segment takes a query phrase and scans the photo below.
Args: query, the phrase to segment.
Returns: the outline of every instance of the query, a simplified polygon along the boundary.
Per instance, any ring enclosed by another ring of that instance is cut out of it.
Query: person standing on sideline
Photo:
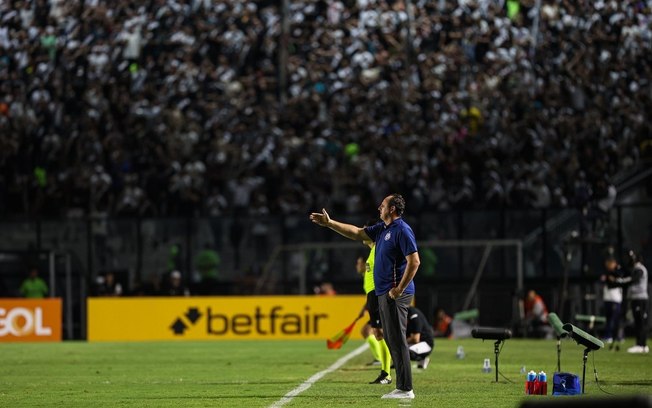
[[[362,328],[362,335],[366,340],[374,357],[381,364],[381,371],[377,378],[369,384],[392,384],[392,379],[390,375],[391,359],[391,354],[383,336],[379,310],[378,299],[375,293],[374,276],[375,243],[369,241],[365,242],[371,249],[366,260],[361,256],[357,258],[356,269],[359,274],[363,276],[363,287],[367,297],[367,301],[360,314],[360,318],[364,315],[364,311],[367,310],[369,314],[369,322]]]
[[[384,198],[378,209],[380,214],[381,222],[371,226],[360,227],[332,220],[324,208],[321,213],[311,213],[310,220],[318,225],[328,228],[351,240],[375,242],[374,282],[376,294],[378,298],[382,328],[395,366],[396,382],[396,390],[382,396],[383,399],[412,399],[416,396],[413,391],[410,357],[406,335],[408,308],[416,291],[413,279],[418,269],[420,262],[415,236],[411,228],[402,218],[405,207],[405,199],[399,194],[393,194]]]
[[[605,312],[606,322],[604,333],[604,340],[609,346],[610,350],[616,347],[617,352],[620,348],[620,343],[623,339],[620,336],[620,327],[621,307],[623,299],[623,290],[622,286],[615,283],[610,277],[621,278],[623,277],[622,269],[613,255],[609,255],[605,261],[605,274],[601,275],[601,280],[604,284],[603,291],[603,299]]]
[[[43,298],[47,295],[49,290],[47,285],[44,280],[39,277],[39,271],[35,266],[30,269],[29,275],[22,283],[19,289],[22,296],[26,298]]]
[[[627,353],[649,353],[649,348],[647,344],[648,299],[648,272],[638,255],[633,250],[629,250],[625,253],[624,260],[624,264],[630,275],[622,279],[613,277],[608,280],[628,286],[627,291],[627,299],[629,300],[635,323],[636,345],[627,349]]]

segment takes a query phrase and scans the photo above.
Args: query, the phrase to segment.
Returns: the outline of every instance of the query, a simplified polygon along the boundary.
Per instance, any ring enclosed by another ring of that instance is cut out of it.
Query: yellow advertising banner
[[[0,342],[48,342],[61,341],[62,311],[61,298],[31,299],[0,298]]]
[[[280,296],[224,297],[180,297],[166,298],[156,297],[134,298],[87,298],[88,341],[190,340],[209,339],[328,339],[350,324],[358,315],[366,300],[365,296]],[[354,330],[350,337],[361,338],[359,330]]]

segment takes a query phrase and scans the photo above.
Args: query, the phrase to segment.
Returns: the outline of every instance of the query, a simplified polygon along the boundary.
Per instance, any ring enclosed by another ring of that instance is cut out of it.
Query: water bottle
[[[483,364],[482,372],[486,374],[491,372],[491,365],[490,360],[489,358],[485,358]]]
[[[538,375],[538,390],[537,394],[542,395],[547,395],[547,376],[545,372],[541,371],[540,371]]]
[[[457,350],[456,355],[457,359],[464,359],[465,357],[465,352],[462,346],[461,345],[457,347]]]
[[[520,374],[525,374],[527,373],[526,366],[522,366],[520,369]]]
[[[537,377],[537,375],[535,371],[532,370],[527,373],[526,380],[525,391],[527,395],[531,395],[535,394],[536,390],[535,388],[535,384]]]

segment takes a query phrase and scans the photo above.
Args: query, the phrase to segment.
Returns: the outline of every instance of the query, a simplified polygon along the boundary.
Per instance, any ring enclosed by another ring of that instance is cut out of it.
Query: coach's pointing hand
[[[311,213],[310,218],[311,221],[323,227],[328,226],[328,225],[330,221],[330,217],[328,213],[323,208],[321,213]]]

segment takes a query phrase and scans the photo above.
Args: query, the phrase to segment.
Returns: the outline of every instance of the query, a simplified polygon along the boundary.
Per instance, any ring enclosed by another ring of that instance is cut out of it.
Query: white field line
[[[344,365],[351,359],[368,349],[368,344],[366,343],[339,359],[328,368],[317,373],[312,376],[297,387],[284,395],[281,399],[269,406],[269,408],[278,408],[290,402],[298,395],[307,390],[315,383],[326,375],[335,371]]]

